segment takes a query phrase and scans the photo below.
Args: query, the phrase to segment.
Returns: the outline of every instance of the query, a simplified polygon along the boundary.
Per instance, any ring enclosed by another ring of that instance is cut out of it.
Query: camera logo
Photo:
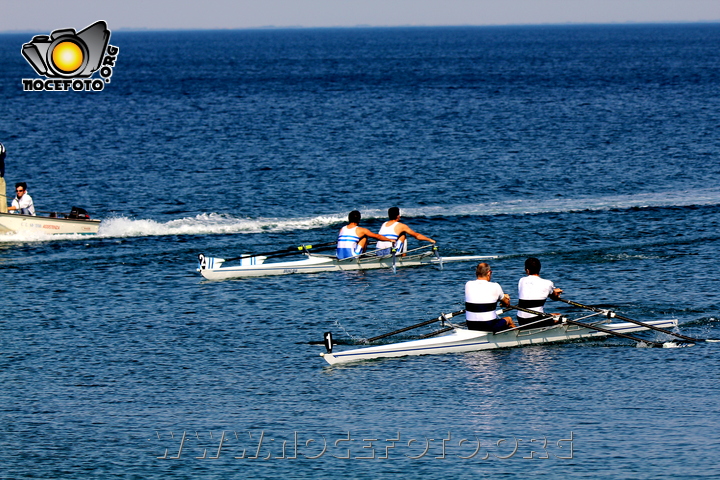
[[[110,32],[105,21],[99,21],[78,32],[71,28],[54,30],[50,35],[38,35],[22,46],[21,53],[37,73],[48,79],[23,79],[23,90],[28,91],[63,91],[67,90],[88,91],[100,91],[104,89],[104,84],[109,83],[120,48],[109,45]],[[90,77],[99,70],[102,79]]]

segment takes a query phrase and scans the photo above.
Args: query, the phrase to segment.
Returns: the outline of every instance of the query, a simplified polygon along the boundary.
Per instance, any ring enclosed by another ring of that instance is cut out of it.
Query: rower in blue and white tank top
[[[384,223],[378,233],[384,236],[393,240],[397,249],[396,254],[401,254],[405,253],[407,249],[407,245],[405,241],[398,242],[399,235],[395,232],[395,228],[398,223],[397,221],[393,222],[389,226],[390,221]],[[392,242],[378,241],[376,247],[379,250],[386,249],[390,249],[392,246]]]
[[[356,232],[357,226],[353,228],[349,228],[346,226],[341,229],[338,237],[337,250],[336,255],[338,259],[343,259],[357,256],[363,253],[363,249],[358,245],[360,238]]]

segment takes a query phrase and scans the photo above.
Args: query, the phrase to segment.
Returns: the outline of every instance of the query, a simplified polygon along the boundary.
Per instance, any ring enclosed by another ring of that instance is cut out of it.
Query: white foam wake
[[[570,198],[523,199],[494,202],[441,206],[401,207],[402,214],[411,217],[447,217],[472,215],[481,216],[491,216],[505,214],[521,215],[525,214],[556,213],[579,211],[595,211],[644,207],[658,207],[720,204],[720,189],[635,194],[602,197]],[[108,219],[101,224],[100,235],[107,237],[198,234],[252,233],[295,231],[326,227],[346,222],[347,212],[336,212],[327,215],[295,218],[240,218],[222,214],[203,214],[162,223],[149,220],[136,220],[124,218]],[[386,218],[386,209],[360,209],[364,220],[380,220]]]
[[[152,220],[132,219],[121,217],[104,220],[100,225],[99,236],[104,237],[127,237],[173,235],[214,234],[243,233],[247,234],[267,232],[276,232],[313,229],[338,223],[343,221],[343,217],[325,216],[302,218],[263,218],[251,219],[234,217],[230,215],[211,213],[162,222]]]
[[[414,217],[419,216],[431,217],[436,216],[463,216],[467,215],[490,216],[505,214],[521,215],[525,214],[556,213],[586,211],[595,211],[650,207],[673,207],[715,205],[720,205],[720,189],[704,189],[698,190],[644,193],[600,197],[595,195],[582,198],[568,198],[562,197],[539,199],[522,199],[485,203],[442,206],[432,206],[402,209],[405,215]]]
[[[584,211],[596,211],[645,207],[678,207],[694,205],[720,205],[720,188],[691,190],[597,197],[571,198],[559,197],[539,199],[522,199],[493,202],[411,207],[401,206],[401,213],[407,217],[420,217],[489,216],[508,214],[516,215]],[[135,219],[123,217],[107,218],[100,225],[99,236],[104,238],[206,234],[251,234],[269,232],[301,231],[341,224],[347,220],[347,210],[324,215],[293,218],[243,218],[225,214],[209,213],[162,222],[145,219]],[[46,241],[52,239],[79,239],[88,237],[77,235],[64,235],[50,236],[34,233],[0,235],[0,242]],[[381,220],[386,218],[386,209],[360,209],[364,220]]]

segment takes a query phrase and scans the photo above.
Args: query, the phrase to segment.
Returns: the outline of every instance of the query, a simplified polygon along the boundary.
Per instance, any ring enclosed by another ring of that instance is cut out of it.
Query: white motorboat
[[[334,351],[332,344],[332,337],[326,333],[325,344],[329,351],[320,354],[329,364],[333,365],[373,359],[404,356],[469,352],[482,350],[544,344],[580,339],[603,337],[614,334],[621,335],[633,332],[648,330],[648,328],[634,323],[610,323],[609,318],[592,324],[592,328],[582,327],[573,323],[564,323],[548,327],[524,329],[513,329],[495,334],[487,332],[473,331],[456,326],[449,332],[434,337],[343,351]],[[645,322],[649,325],[660,328],[671,328],[677,326],[677,319]],[[608,333],[597,330],[598,327],[614,333]],[[678,346],[669,342],[663,346]]]
[[[204,278],[211,280],[220,280],[233,278],[302,273],[310,273],[334,271],[346,271],[405,267],[427,265],[440,265],[451,262],[479,261],[497,258],[493,256],[480,256],[476,255],[462,256],[440,257],[437,248],[433,246],[425,246],[409,251],[405,256],[389,254],[381,254],[388,251],[371,252],[355,257],[339,260],[336,256],[332,255],[309,253],[310,246],[300,246],[299,249],[305,257],[301,260],[264,263],[268,256],[258,255],[247,255],[227,260],[222,258],[208,257],[202,254],[198,255],[199,263],[198,270]],[[240,264],[233,266],[225,266],[224,263],[231,260],[240,260]]]
[[[70,214],[64,214],[50,211],[48,216],[39,216],[5,213],[0,213],[0,233],[24,233],[59,234],[77,234],[90,235],[97,234],[101,220],[91,219],[84,209],[73,207]]]

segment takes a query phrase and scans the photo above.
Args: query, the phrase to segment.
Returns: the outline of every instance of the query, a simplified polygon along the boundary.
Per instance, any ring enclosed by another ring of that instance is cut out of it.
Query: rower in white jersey
[[[544,313],[544,307],[545,301],[549,298],[556,300],[563,291],[555,287],[552,281],[540,277],[541,263],[537,258],[531,257],[525,261],[525,271],[527,275],[519,280],[518,289],[518,306],[538,312],[540,314]],[[552,325],[556,322],[552,318],[541,321],[537,321],[544,317],[540,315],[534,315],[521,311],[517,311],[518,321],[521,327],[530,324],[527,328],[535,328]]]
[[[491,281],[492,271],[489,264],[483,262],[476,266],[476,280],[467,282],[465,286],[465,314],[468,330],[485,331],[494,333],[516,327],[511,317],[505,317],[499,318],[496,310],[498,301],[505,307],[510,305],[510,296],[504,293],[501,286],[497,283]]]
[[[400,217],[400,212],[398,207],[392,207],[388,209],[388,215],[389,221],[385,222],[379,231],[379,234],[383,235],[395,241],[396,252],[398,255],[403,254],[407,251],[407,235],[411,236],[421,241],[426,241],[435,244],[435,240],[421,234],[415,232],[409,227],[399,221]],[[377,250],[388,249],[392,246],[392,242],[379,241],[377,244]]]
[[[349,224],[341,228],[338,238],[336,257],[340,260],[361,255],[365,250],[367,246],[368,238],[374,238],[378,240],[388,242],[392,245],[395,240],[382,235],[376,234],[365,228],[358,226],[362,216],[359,211],[355,210],[349,213],[348,219]]]

